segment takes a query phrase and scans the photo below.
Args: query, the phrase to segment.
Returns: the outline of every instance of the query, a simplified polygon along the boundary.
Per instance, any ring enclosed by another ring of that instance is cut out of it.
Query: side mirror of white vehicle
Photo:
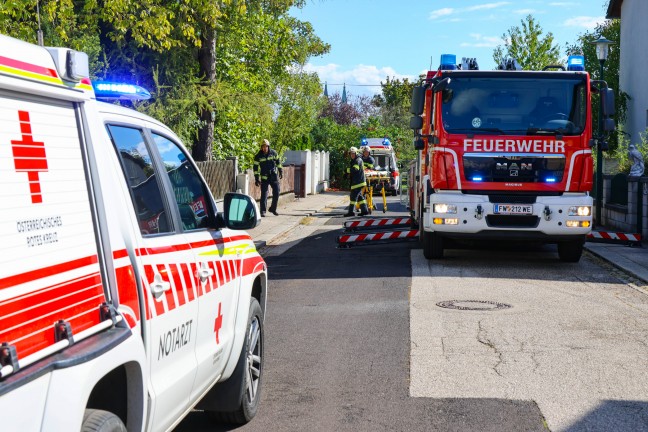
[[[223,215],[223,221],[228,228],[238,230],[244,230],[251,229],[259,225],[260,221],[260,215],[255,201],[249,196],[244,194],[231,192],[225,194],[223,205],[224,210]]]

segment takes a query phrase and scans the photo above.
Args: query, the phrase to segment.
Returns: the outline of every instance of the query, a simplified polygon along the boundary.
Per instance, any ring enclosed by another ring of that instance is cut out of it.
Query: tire
[[[81,429],[81,432],[127,432],[127,430],[121,419],[113,413],[106,411],[94,409],[86,409],[84,413],[83,421]]]
[[[249,310],[249,315],[245,341],[235,370],[227,382],[235,388],[239,399],[234,410],[228,411],[208,411],[212,418],[218,422],[241,425],[249,422],[256,415],[260,401],[264,366],[264,336],[263,313],[259,304],[255,298],[251,298]]]
[[[579,261],[581,257],[583,250],[584,242],[581,240],[574,240],[572,241],[558,242],[558,254],[561,261],[566,262],[575,263]]]
[[[444,252],[443,238],[438,234],[434,232],[428,232],[422,229],[420,232],[422,234],[423,250],[425,258],[429,260],[432,259],[439,259],[443,258]]]

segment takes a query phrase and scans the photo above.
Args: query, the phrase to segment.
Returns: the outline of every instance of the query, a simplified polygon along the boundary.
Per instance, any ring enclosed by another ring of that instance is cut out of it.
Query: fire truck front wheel
[[[421,238],[423,245],[423,249],[424,255],[426,259],[439,259],[443,258],[444,252],[444,248],[443,239],[438,233],[432,232],[427,231],[421,227]]]
[[[263,312],[257,300],[252,296],[250,303],[248,323],[245,341],[236,367],[231,377],[226,381],[218,385],[212,390],[221,393],[217,396],[224,398],[225,404],[235,404],[231,410],[216,411],[207,407],[203,408],[210,414],[212,418],[220,423],[237,424],[241,425],[249,422],[256,414],[260,398],[264,359],[263,353],[264,345]],[[227,405],[217,404],[222,407]]]
[[[121,419],[113,413],[106,411],[94,409],[85,410],[81,431],[82,432],[127,432],[127,430]]]
[[[581,240],[575,240],[571,241],[558,242],[558,254],[561,261],[566,262],[574,263],[579,261],[581,257],[583,250],[584,242]]]

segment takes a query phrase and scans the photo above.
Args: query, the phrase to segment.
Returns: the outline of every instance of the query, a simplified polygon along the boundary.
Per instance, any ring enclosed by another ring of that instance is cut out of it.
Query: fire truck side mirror
[[[435,84],[434,85],[432,89],[433,93],[436,93],[445,90],[450,83],[451,82],[451,78],[450,77],[446,77]]]
[[[616,126],[614,120],[610,118],[605,118],[603,121],[603,130],[606,132],[611,132],[615,130]]]
[[[412,92],[412,96],[410,109],[410,113],[418,116],[422,114],[424,109],[425,95],[425,86],[414,86]]]
[[[608,88],[604,88],[600,90],[601,105],[602,113],[604,117],[612,117],[615,113],[615,100],[614,93],[613,89]]]
[[[423,124],[423,120],[421,116],[415,115],[410,118],[410,122],[409,125],[410,129],[414,130],[418,130],[422,128]]]
[[[414,142],[414,146],[415,150],[423,150],[425,147],[425,143],[423,139],[419,137],[420,138],[415,139]]]

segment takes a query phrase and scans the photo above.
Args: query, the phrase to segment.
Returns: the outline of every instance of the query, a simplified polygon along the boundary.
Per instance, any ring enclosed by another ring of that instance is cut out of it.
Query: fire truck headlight
[[[569,208],[569,216],[590,216],[591,214],[591,206],[573,206]]]
[[[457,207],[456,205],[446,204],[434,204],[433,209],[433,213],[455,214],[457,213]]]

